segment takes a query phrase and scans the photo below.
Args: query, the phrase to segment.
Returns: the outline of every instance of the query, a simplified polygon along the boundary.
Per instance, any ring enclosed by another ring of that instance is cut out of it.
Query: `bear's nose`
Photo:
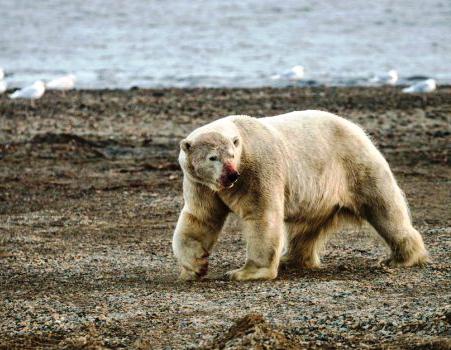
[[[238,180],[238,179],[240,175],[237,171],[234,171],[230,173],[227,176],[228,180],[232,183],[233,183]]]

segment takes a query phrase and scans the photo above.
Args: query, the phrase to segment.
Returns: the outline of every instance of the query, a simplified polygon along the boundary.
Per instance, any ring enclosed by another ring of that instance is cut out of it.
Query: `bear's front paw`
[[[179,278],[183,280],[198,280],[205,276],[207,274],[208,270],[208,259],[206,258],[201,258],[197,259],[189,265],[184,264],[186,265],[181,266],[181,270]]]
[[[380,262],[381,265],[385,267],[392,268],[408,267],[417,266],[424,266],[429,262],[429,258],[427,254],[420,255],[422,256],[412,258],[408,260],[400,260],[393,257],[391,257],[387,259]]]
[[[208,262],[209,252],[203,247],[201,242],[196,240],[187,238],[183,239],[176,237],[173,242],[173,247],[175,255],[181,268],[180,279],[187,280],[198,280],[207,274],[208,270]]]
[[[235,270],[229,271],[227,274],[230,280],[238,281],[257,280],[269,280],[277,278],[277,270],[270,268],[262,268],[254,269],[242,268]]]

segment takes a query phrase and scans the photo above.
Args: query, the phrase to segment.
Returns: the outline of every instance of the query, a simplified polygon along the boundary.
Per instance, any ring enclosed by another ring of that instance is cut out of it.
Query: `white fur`
[[[271,279],[276,277],[280,261],[309,268],[319,267],[319,253],[330,232],[335,230],[342,221],[368,220],[386,241],[392,250],[392,255],[388,262],[396,266],[409,266],[426,262],[427,254],[420,234],[412,227],[406,202],[386,161],[360,127],[342,118],[322,111],[305,111],[288,113],[280,116],[257,119],[245,116],[232,116],[220,119],[195,130],[186,138],[193,146],[190,151],[181,151],[179,159],[184,173],[184,197],[185,203],[174,234],[173,248],[182,270],[181,277],[185,279],[196,279],[206,274],[209,255],[228,214],[233,212],[243,219],[244,231],[247,242],[247,260],[243,267],[229,273],[230,277],[237,280],[260,279]],[[196,174],[196,166],[209,166],[208,158],[196,158],[196,164],[190,157],[190,152],[207,137],[212,148],[203,145],[205,154],[215,153],[222,159],[232,159],[242,176],[232,188],[222,189],[215,186],[220,169],[211,172],[211,178],[200,178]],[[219,143],[237,138],[241,139],[238,147],[228,146],[227,151],[218,151],[214,146],[216,139]]]

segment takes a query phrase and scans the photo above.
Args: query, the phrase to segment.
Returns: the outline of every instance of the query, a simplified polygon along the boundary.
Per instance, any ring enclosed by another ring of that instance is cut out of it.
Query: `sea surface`
[[[283,0],[279,1],[251,0],[230,1],[144,0],[112,1],[0,0],[0,65],[6,72],[11,87],[25,85],[37,79],[49,79],[69,72],[77,74],[77,88],[184,87],[251,87],[284,85],[288,83],[270,80],[270,76],[298,64],[306,68],[305,81],[300,84],[364,85],[374,73],[397,69],[402,79],[420,76],[437,78],[439,84],[451,83],[451,0],[444,0],[310,1]]]

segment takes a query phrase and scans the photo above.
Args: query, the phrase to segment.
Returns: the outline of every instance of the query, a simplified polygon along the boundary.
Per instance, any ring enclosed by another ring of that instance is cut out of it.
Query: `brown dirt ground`
[[[451,87],[443,87],[434,94],[420,96],[403,95],[395,88],[182,89],[113,91],[79,91],[66,94],[48,93],[33,106],[27,101],[11,101],[4,94],[0,99],[0,349],[53,348],[77,349],[126,348],[185,348],[270,349],[325,348],[450,349],[451,200],[449,155],[451,108]],[[225,281],[221,275],[244,262],[245,249],[236,219],[232,217],[211,259],[208,280],[186,284],[177,280],[177,268],[171,252],[171,235],[182,203],[181,174],[176,162],[179,140],[191,130],[220,116],[231,114],[274,115],[289,111],[316,108],[338,113],[360,124],[367,130],[389,161],[410,203],[414,224],[423,233],[433,261],[426,268],[386,269],[377,263],[388,253],[385,246],[369,227],[347,229],[337,234],[328,245],[323,258],[323,267],[316,271],[282,271],[276,281],[241,283]]]

